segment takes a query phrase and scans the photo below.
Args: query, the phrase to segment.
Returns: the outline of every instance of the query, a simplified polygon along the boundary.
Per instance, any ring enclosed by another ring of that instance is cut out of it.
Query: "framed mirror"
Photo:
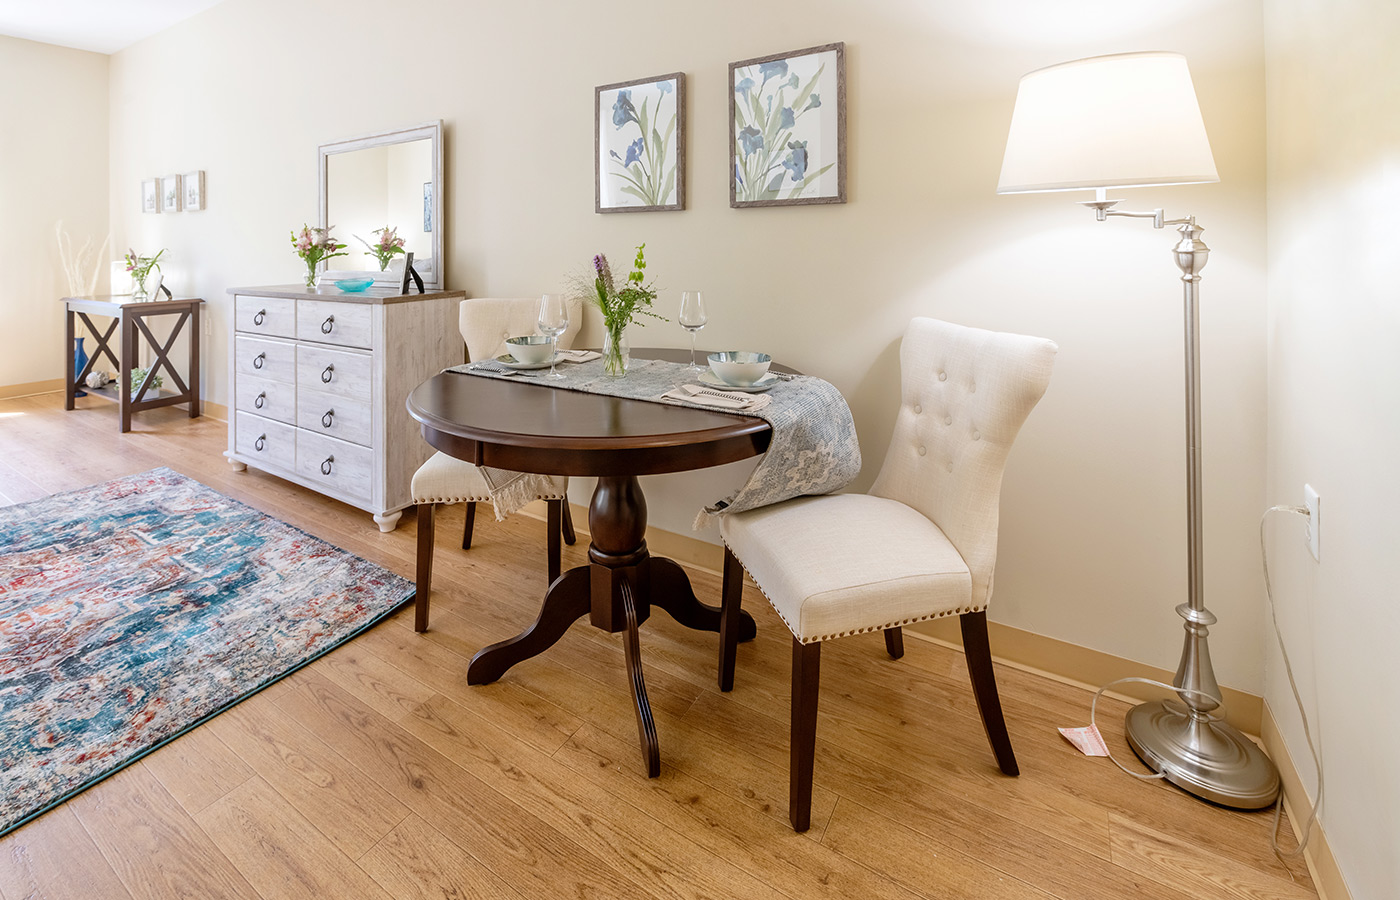
[[[414,253],[414,266],[429,291],[445,289],[444,248],[442,121],[438,120],[410,128],[376,133],[319,146],[319,226],[334,226],[334,238],[347,245],[345,256],[328,261],[329,272],[338,277],[360,274],[376,279],[376,286],[402,283],[404,253],[393,254],[387,269],[382,269],[370,246],[379,244],[386,228],[402,241],[402,250]]]

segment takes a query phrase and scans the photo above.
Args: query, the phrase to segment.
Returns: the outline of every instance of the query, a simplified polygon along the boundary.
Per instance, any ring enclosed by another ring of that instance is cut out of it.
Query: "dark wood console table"
[[[549,586],[536,622],[519,635],[479,650],[468,667],[468,684],[492,683],[517,663],[540,654],[557,642],[573,622],[587,614],[594,626],[609,632],[625,632],[624,648],[644,761],[651,778],[660,773],[659,744],[643,680],[638,629],[657,605],[687,628],[730,632],[746,642],[757,632],[748,612],[722,622],[720,609],[698,601],[681,566],[672,560],[649,555],[645,540],[646,503],[637,477],[716,466],[766,452],[772,431],[764,419],[553,388],[544,383],[446,373],[431,378],[411,393],[406,403],[428,443],[445,453],[476,464],[534,473],[598,477],[589,512],[590,532],[589,564],[566,571]],[[633,350],[633,357],[689,361],[689,351]],[[419,528],[432,528],[432,517],[420,507]]]
[[[131,431],[131,417],[134,412],[188,402],[190,418],[201,415],[200,382],[200,309],[203,299],[135,301],[128,295],[110,296],[65,298],[65,410],[74,410],[74,393],[78,390],[118,402],[120,411],[120,430],[124,433]],[[78,318],[82,321],[95,342],[84,368],[79,374],[73,371],[74,343]],[[84,386],[85,379],[104,354],[118,371],[117,381],[103,388],[90,390]],[[127,388],[142,336],[154,355],[145,378],[133,391]],[[168,355],[187,324],[189,350],[186,370],[188,382],[183,378]],[[163,343],[156,338],[146,320],[155,316],[179,316]],[[154,388],[151,382],[162,368],[178,390]],[[111,318],[105,330],[99,329],[89,315]],[[115,332],[119,343],[115,353],[110,343]]]

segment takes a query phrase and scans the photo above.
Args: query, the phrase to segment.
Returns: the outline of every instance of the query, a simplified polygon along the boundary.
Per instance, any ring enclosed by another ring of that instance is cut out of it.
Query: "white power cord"
[[[1317,799],[1311,808],[1296,848],[1288,852],[1281,851],[1278,842],[1278,833],[1282,811],[1282,800],[1276,805],[1274,826],[1271,838],[1271,846],[1275,854],[1281,858],[1296,858],[1302,854],[1309,840],[1319,809],[1322,804],[1324,787],[1321,755],[1314,742],[1305,707],[1302,701],[1278,622],[1277,611],[1273,598],[1265,538],[1265,524],[1270,513],[1277,512],[1287,512],[1311,519],[1307,507],[1285,505],[1270,507],[1261,517],[1259,529],[1261,555],[1267,597],[1276,639],[1280,649],[1290,687],[1301,717],[1305,738],[1317,772]]]
[[[1290,686],[1302,720],[1305,737],[1317,771],[1317,802],[1312,806],[1296,848],[1285,853],[1277,843],[1283,805],[1281,797],[1276,804],[1270,844],[1275,855],[1282,861],[1286,858],[1296,858],[1302,854],[1308,843],[1323,797],[1323,772],[1320,753],[1315,746],[1305,708],[1302,702],[1278,622],[1276,608],[1273,600],[1264,529],[1269,514],[1275,512],[1287,512],[1310,518],[1308,508],[1299,506],[1279,505],[1266,510],[1260,521],[1260,545],[1266,591],[1275,635],[1281,652]],[[1218,697],[1199,691],[1180,687],[1141,677],[1126,677],[1109,682],[1096,691],[1091,706],[1091,726],[1097,731],[1095,718],[1098,699],[1115,684],[1140,683],[1162,688],[1181,694],[1193,694],[1219,701]],[[1128,769],[1105,746],[1103,748],[1112,762],[1125,773],[1140,780],[1164,779],[1165,773],[1142,774]]]

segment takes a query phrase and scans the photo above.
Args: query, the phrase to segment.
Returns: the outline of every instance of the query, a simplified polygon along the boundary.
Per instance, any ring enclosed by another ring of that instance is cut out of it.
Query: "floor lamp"
[[[1218,620],[1204,605],[1202,566],[1202,512],[1197,287],[1209,253],[1194,217],[1166,220],[1162,208],[1147,212],[1119,211],[1106,189],[1214,182],[1219,181],[1186,61],[1177,53],[1145,52],[1094,57],[1051,66],[1027,74],[1020,82],[997,193],[1095,190],[1095,200],[1082,202],[1102,221],[1111,216],[1151,219],[1155,228],[1175,225],[1181,238],[1171,250],[1184,286],[1188,547],[1188,601],[1175,608],[1185,621],[1184,649],[1173,683],[1180,699],[1143,703],[1127,713],[1127,740],[1141,759],[1172,783],[1200,797],[1230,807],[1252,809],[1271,805],[1279,790],[1278,771],[1258,747],[1214,712],[1222,705],[1207,642],[1208,627]]]

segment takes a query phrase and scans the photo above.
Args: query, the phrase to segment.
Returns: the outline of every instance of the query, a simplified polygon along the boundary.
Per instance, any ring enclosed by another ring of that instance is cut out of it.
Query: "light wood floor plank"
[[[397,900],[445,900],[450,897],[465,900],[522,900],[522,896],[488,867],[462,850],[416,815],[410,815],[364,855],[359,862],[360,866],[373,877]]]
[[[271,698],[258,698],[239,705],[210,723],[208,728],[248,763],[264,781],[272,786],[345,855],[356,860],[410,814],[408,809],[323,742],[285,716]]]
[[[258,894],[182,807],[140,762],[107,779],[98,790],[90,790],[69,801],[69,805],[133,897],[149,900],[181,900],[185,898],[258,898]]]
[[[226,747],[209,728],[195,728],[144,759],[143,764],[187,812],[195,814],[252,777],[254,773],[238,754]]]
[[[121,900],[132,897],[77,818],[68,804],[48,813],[5,838],[4,852],[0,852],[0,896],[7,900]]]

